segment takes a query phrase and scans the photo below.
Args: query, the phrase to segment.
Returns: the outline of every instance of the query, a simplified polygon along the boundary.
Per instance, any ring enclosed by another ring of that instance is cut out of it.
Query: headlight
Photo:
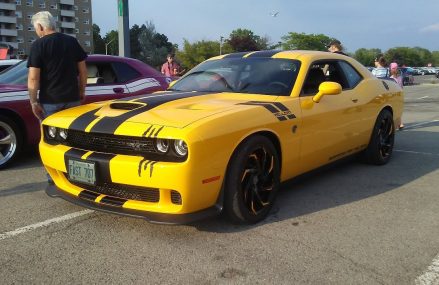
[[[157,139],[156,143],[156,147],[158,151],[162,153],[166,153],[169,149],[169,141],[165,139]]]
[[[48,128],[48,134],[50,138],[54,139],[56,136],[57,131],[56,127],[50,126]]]
[[[68,133],[66,129],[60,129],[59,132],[59,136],[64,140],[66,140],[68,135]]]
[[[175,151],[177,155],[182,156],[186,156],[188,152],[188,148],[186,143],[182,140],[175,140],[174,145]]]

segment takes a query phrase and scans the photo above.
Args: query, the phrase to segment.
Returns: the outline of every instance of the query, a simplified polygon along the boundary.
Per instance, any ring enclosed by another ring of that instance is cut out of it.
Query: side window
[[[355,87],[362,79],[361,75],[349,64],[346,62],[342,61],[341,60],[340,65],[346,78],[348,86],[347,87],[351,89]]]
[[[117,75],[117,82],[120,83],[124,83],[135,79],[140,77],[141,75],[139,72],[127,64],[122,62],[114,62],[113,65]]]
[[[103,80],[102,84],[114,84],[117,82],[117,78],[114,71],[112,66],[111,63],[103,63],[98,65],[99,75]]]

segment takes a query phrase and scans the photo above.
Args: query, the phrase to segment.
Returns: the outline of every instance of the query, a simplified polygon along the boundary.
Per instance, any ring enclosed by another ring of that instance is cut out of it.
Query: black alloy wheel
[[[21,150],[22,144],[22,137],[18,127],[13,121],[6,117],[0,114],[0,169],[4,168],[11,164],[16,158],[19,154]]]
[[[264,219],[268,214],[274,202],[279,187],[280,175],[280,165],[277,151],[271,141],[267,137],[256,135],[246,140],[238,147],[233,156],[227,174],[225,187],[225,212],[230,220],[235,223],[256,223]]]
[[[381,111],[379,115],[375,124],[369,144],[365,152],[365,158],[367,162],[372,164],[381,165],[386,164],[390,160],[393,150],[394,145],[395,131],[392,113],[386,109]]]

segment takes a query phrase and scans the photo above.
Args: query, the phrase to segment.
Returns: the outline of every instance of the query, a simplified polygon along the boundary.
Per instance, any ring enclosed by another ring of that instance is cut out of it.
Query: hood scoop
[[[112,103],[108,106],[112,109],[121,110],[133,110],[144,106],[147,104],[132,102],[113,102],[115,103]]]

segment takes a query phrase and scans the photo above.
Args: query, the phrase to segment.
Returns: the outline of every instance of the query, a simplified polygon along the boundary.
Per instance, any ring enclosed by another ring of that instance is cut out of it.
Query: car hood
[[[271,101],[277,97],[260,95],[228,93],[200,92],[162,92],[142,96],[130,97],[122,99],[91,104],[74,108],[60,112],[48,118],[43,123],[76,130],[104,133],[116,133],[116,129],[121,125],[125,123],[160,125],[170,127],[183,128],[197,121],[210,116],[236,108],[242,108],[242,103],[266,97]]]

